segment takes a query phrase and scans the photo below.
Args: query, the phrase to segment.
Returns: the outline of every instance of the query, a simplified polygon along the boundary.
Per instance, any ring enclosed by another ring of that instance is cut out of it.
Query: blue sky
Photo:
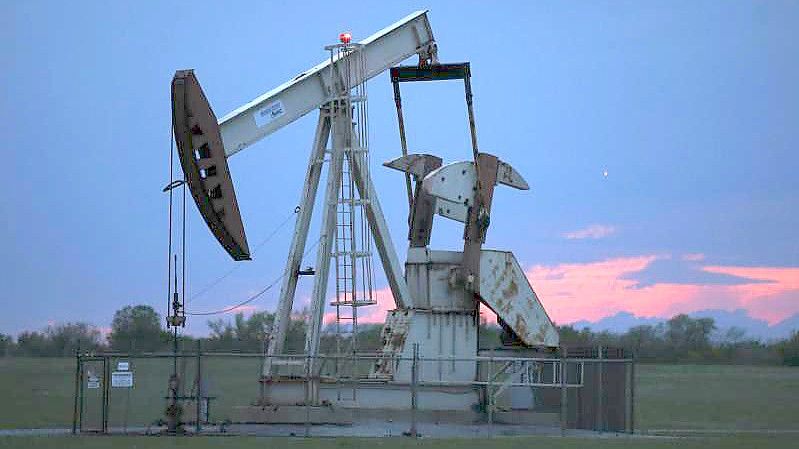
[[[372,3],[344,15],[329,2],[115,3],[4,2],[0,7],[0,73],[5,192],[0,198],[3,234],[0,332],[15,333],[56,322],[81,320],[107,326],[115,310],[127,304],[149,303],[163,313],[166,293],[166,196],[159,190],[167,182],[170,129],[169,83],[175,70],[193,67],[219,117],[324,59],[323,47],[347,29],[359,40],[415,10],[428,8],[442,62],[471,61],[480,147],[511,163],[533,186],[529,193],[498,188],[487,246],[513,250],[556,320],[596,319],[624,310],[648,316],[707,308],[740,309],[773,322],[799,312],[799,179],[799,57],[799,4],[792,2],[653,1],[649,2],[407,2]],[[229,160],[250,244],[263,240],[296,206],[316,119],[308,115]],[[471,158],[462,86],[454,82],[403,88],[410,148],[435,153],[451,161]],[[407,209],[401,175],[378,165],[400,153],[389,79],[385,74],[369,82],[372,170],[400,257],[404,257]],[[290,237],[290,225],[223,283],[187,305],[199,312],[233,304],[272,281],[281,272]],[[234,265],[212,237],[192,204],[189,210],[189,286],[194,292]],[[434,247],[454,249],[460,245],[461,227],[438,218],[433,236]],[[276,290],[254,304],[270,311],[276,302]],[[310,281],[301,283],[298,304],[309,294]],[[193,320],[189,331],[204,332],[204,320]],[[571,284],[546,284],[553,272]]]

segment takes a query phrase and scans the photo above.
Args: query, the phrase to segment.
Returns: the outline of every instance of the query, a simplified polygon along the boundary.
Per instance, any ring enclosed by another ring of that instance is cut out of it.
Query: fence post
[[[492,349],[490,353],[489,360],[487,392],[488,417],[489,431],[489,436],[493,436],[493,429],[494,397],[493,388],[494,366],[494,350]]]
[[[79,393],[78,416],[78,429],[81,433],[83,428],[82,423],[84,404],[84,397],[85,395],[83,379],[83,368],[82,364],[83,362],[81,358],[80,373],[80,382]]]
[[[603,349],[602,345],[599,345],[598,350],[598,373],[597,377],[598,381],[597,396],[596,430],[600,432],[605,431],[604,420],[604,374],[603,353]]]
[[[201,351],[201,339],[198,338],[197,343],[197,349],[196,362],[197,366],[196,383],[197,383],[195,392],[196,408],[196,421],[195,430],[198,435],[201,431],[201,411],[202,391]]]
[[[413,343],[413,354],[411,376],[411,423],[410,436],[415,438],[418,436],[417,429],[417,419],[418,397],[417,387],[418,381],[418,371],[419,349],[419,343]]]
[[[559,375],[560,379],[561,391],[560,418],[561,436],[565,436],[567,425],[567,403],[566,374],[566,356],[565,349],[562,345],[559,351],[561,351]]]
[[[630,400],[630,405],[631,409],[630,414],[630,433],[634,433],[635,425],[635,390],[636,376],[635,372],[636,360],[636,355],[633,351],[632,355],[631,366]]]
[[[631,419],[632,409],[631,395],[632,389],[632,362],[629,361],[624,363],[625,369],[625,431],[628,433],[632,433],[632,417]]]
[[[305,372],[306,381],[305,384],[305,411],[304,436],[309,438],[310,434],[310,414],[311,378],[311,357],[309,353],[306,357]]]
[[[81,381],[81,370],[80,347],[80,341],[78,341],[76,352],[76,360],[75,383],[74,397],[73,412],[72,433],[73,435],[77,434],[78,408],[79,404],[79,400]]]
[[[110,382],[110,359],[106,354],[103,358],[103,387],[102,400],[101,427],[104,434],[108,432],[108,410],[109,404]]]

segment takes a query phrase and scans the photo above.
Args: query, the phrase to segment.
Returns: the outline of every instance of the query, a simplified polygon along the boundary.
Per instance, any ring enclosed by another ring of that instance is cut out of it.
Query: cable
[[[253,301],[270,289],[285,277],[286,274],[282,275],[270,284],[257,293],[245,300],[236,305],[227,308],[214,311],[202,312],[186,312],[185,311],[186,315],[197,316],[203,316],[227,313],[245,305]]]
[[[185,182],[182,187],[183,196],[182,199],[182,244],[181,251],[182,261],[181,265],[182,271],[181,277],[182,281],[181,298],[181,309],[185,311],[186,276],[186,200],[186,193],[187,187]]]
[[[244,265],[238,263],[225,273],[202,288],[196,293],[191,296],[189,300],[193,300],[206,293]],[[253,255],[270,240],[289,222],[291,218],[299,212],[299,206],[297,206],[292,213],[287,216],[266,238],[257,245],[254,248],[251,252]]]
[[[185,312],[186,315],[197,316],[204,316],[228,313],[229,312],[241,307],[253,301],[275,286],[279,282],[289,274],[287,269],[283,274],[261,290],[238,304],[220,310],[203,312]],[[322,238],[321,235],[308,250],[306,250],[302,257],[304,257],[319,244]]]
[[[172,265],[172,209],[173,203],[172,188],[169,191],[169,212],[168,223],[169,232],[168,243],[168,270],[167,283],[168,289],[166,309],[167,315],[169,315],[170,305],[172,293],[171,289]],[[174,184],[173,173],[173,168],[174,164],[173,160],[174,146],[174,124],[171,125],[170,132],[170,148],[169,157],[170,185]]]

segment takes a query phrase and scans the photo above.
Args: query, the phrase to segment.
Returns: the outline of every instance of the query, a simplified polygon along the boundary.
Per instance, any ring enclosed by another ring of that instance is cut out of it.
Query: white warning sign
[[[256,125],[260,128],[270,123],[281,116],[285,114],[285,110],[282,101],[278,100],[258,110],[254,114],[254,118]]]
[[[100,387],[100,378],[94,375],[89,375],[87,379],[87,388],[90,389],[99,389]]]
[[[111,378],[111,386],[115,388],[133,388],[133,372],[129,371],[113,371]]]

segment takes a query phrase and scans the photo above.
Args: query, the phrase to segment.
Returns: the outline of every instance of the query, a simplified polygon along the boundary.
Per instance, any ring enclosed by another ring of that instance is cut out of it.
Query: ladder
[[[358,191],[355,177],[359,175],[368,179],[368,173],[359,173],[354,172],[355,161],[359,161],[364,170],[368,168],[368,136],[366,120],[366,109],[365,66],[362,49],[355,44],[331,47],[331,61],[355,61],[354,64],[334,64],[332,73],[342,81],[341,85],[355,87],[340,92],[336,99],[338,107],[334,108],[335,113],[344,115],[343,120],[334,120],[333,123],[346,123],[346,129],[334,131],[344,136],[343,161],[336,210],[335,238],[331,257],[335,260],[336,294],[330,305],[335,308],[335,344],[336,358],[335,369],[337,378],[353,380],[359,375],[354,357],[348,361],[343,357],[354,356],[358,349],[357,341],[358,327],[358,308],[375,304],[372,288],[371,235],[366,214],[369,201],[367,193]],[[350,398],[343,398],[339,389],[339,399],[356,400],[355,386],[353,382]]]

